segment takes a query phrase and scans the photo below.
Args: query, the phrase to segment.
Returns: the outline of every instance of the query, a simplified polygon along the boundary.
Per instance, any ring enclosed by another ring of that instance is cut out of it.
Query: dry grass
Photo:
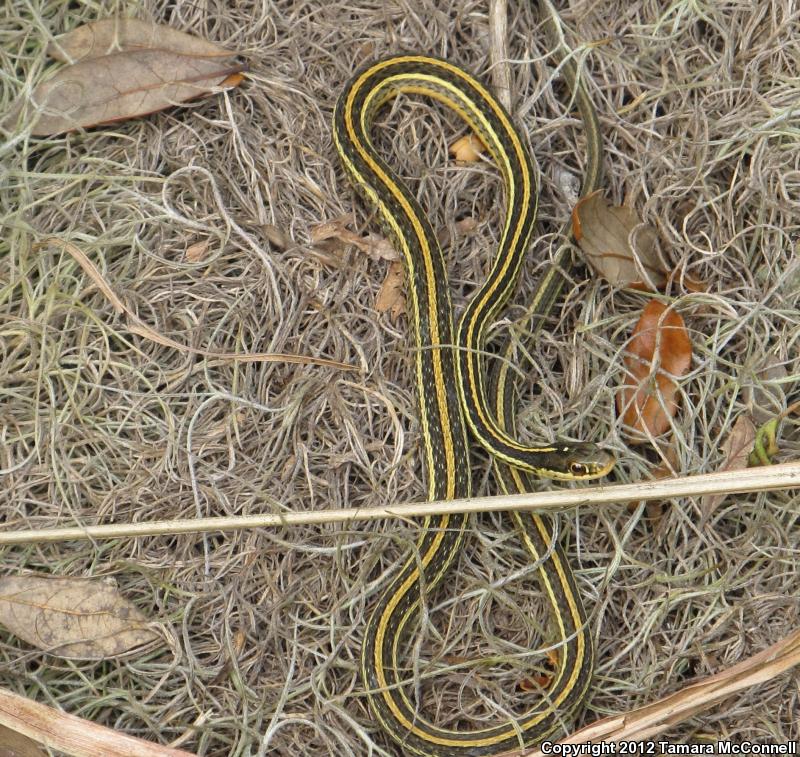
[[[355,210],[358,229],[377,229],[341,175],[328,124],[335,96],[355,66],[387,52],[418,50],[444,55],[479,73],[488,67],[486,3],[345,3],[204,3],[105,3],[102,14],[127,13],[173,25],[241,51],[252,73],[240,90],[141,120],[47,140],[13,134],[0,150],[0,503],[7,528],[381,505],[423,496],[406,325],[377,316],[372,306],[387,266],[343,245],[311,245],[312,227]],[[584,51],[605,140],[608,194],[632,204],[658,228],[667,259],[707,285],[707,293],[672,292],[691,332],[696,353],[673,434],[678,473],[714,471],[722,462],[721,445],[738,414],[753,409],[758,423],[798,396],[800,327],[800,135],[794,114],[800,97],[800,18],[792,2],[574,2],[561,9],[571,43],[596,42]],[[398,753],[371,724],[357,672],[361,634],[382,578],[418,535],[414,523],[379,522],[358,530],[318,526],[205,537],[185,536],[3,548],[4,569],[114,577],[129,597],[173,634],[175,645],[126,662],[70,663],[37,653],[7,634],[0,637],[1,684],[131,734],[167,743],[201,723],[181,745],[203,755]],[[788,492],[732,497],[700,528],[697,501],[668,502],[663,509],[574,514],[561,520],[598,643],[599,669],[584,721],[634,707],[762,649],[798,626],[800,525],[795,495]],[[525,706],[516,685],[551,638],[534,573],[504,517],[475,518],[469,545],[414,648],[425,711],[444,724]],[[643,303],[641,295],[615,291],[581,271],[553,329],[542,336],[522,419],[531,438],[561,435],[604,441],[622,457],[615,480],[647,479],[663,461],[656,450],[626,447],[613,411],[621,351]],[[500,182],[490,166],[456,167],[446,161],[446,145],[464,130],[437,106],[405,100],[382,118],[378,140],[454,243],[448,255],[457,308],[482,274],[498,234]],[[523,2],[509,19],[513,110],[530,135],[542,174],[540,237],[517,302],[529,294],[573,199],[563,189],[579,182],[582,144],[579,123],[565,111],[531,10]],[[31,87],[45,68],[43,49],[52,36],[98,17],[95,4],[9,0],[0,32],[0,111]],[[673,730],[675,740],[799,740],[800,679],[795,672]],[[220,363],[134,336],[63,248],[35,246],[53,234],[80,246],[143,321],[182,344],[216,350],[297,352],[353,363],[359,373],[286,365]],[[797,421],[784,423],[781,459],[800,457]],[[485,458],[475,453],[477,491],[492,491]],[[191,263],[185,250],[208,241],[207,257]],[[474,218],[476,230],[459,234],[456,219]],[[428,686],[431,671],[447,680]]]

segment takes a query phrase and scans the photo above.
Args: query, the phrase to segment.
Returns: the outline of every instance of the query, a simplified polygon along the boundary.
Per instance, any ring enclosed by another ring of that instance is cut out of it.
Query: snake
[[[605,476],[615,465],[615,456],[593,444],[556,441],[539,445],[524,444],[514,439],[514,390],[508,374],[509,360],[498,360],[492,372],[485,369],[486,331],[512,294],[533,235],[538,201],[536,176],[528,147],[507,111],[480,80],[452,62],[431,55],[397,54],[366,65],[352,76],[337,99],[333,116],[333,138],[338,155],[353,185],[377,214],[401,253],[407,285],[406,311],[413,336],[421,447],[428,501],[458,499],[471,496],[471,474],[468,453],[469,438],[476,440],[493,456],[501,488],[507,492],[529,490],[528,475],[565,480],[588,480]],[[417,709],[409,696],[401,662],[401,647],[419,616],[424,596],[441,583],[464,543],[467,520],[464,514],[450,513],[424,518],[414,553],[402,562],[388,580],[363,632],[361,672],[371,711],[381,728],[409,754],[442,757],[489,755],[537,743],[552,733],[585,697],[593,671],[594,652],[585,614],[568,560],[558,543],[552,518],[534,513],[512,513],[524,546],[537,563],[539,578],[551,605],[561,640],[558,669],[545,697],[523,715],[490,727],[459,731],[438,726]],[[378,110],[402,93],[433,98],[455,112],[478,137],[503,178],[506,208],[498,248],[487,275],[455,325],[442,249],[424,209],[374,146],[370,135]],[[557,15],[547,1],[542,3],[549,10],[543,25],[549,39],[557,40],[556,54],[573,99],[581,114],[588,143],[582,195],[596,188],[601,174],[601,141],[596,113],[573,60],[563,48]],[[536,330],[551,311],[562,287],[569,248],[563,246],[528,306]]]

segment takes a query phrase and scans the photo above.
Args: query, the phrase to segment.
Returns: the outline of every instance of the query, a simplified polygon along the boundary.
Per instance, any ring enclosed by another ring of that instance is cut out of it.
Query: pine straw
[[[340,173],[328,125],[335,96],[356,65],[386,53],[412,49],[448,56],[474,71],[487,72],[488,32],[486,3],[334,3],[222,4],[169,3],[109,4],[102,12],[132,12],[241,50],[252,70],[243,88],[187,107],[65,138],[29,140],[21,133],[0,149],[0,290],[2,511],[8,528],[384,505],[423,497],[407,326],[376,315],[372,305],[387,267],[349,246],[309,241],[314,225],[354,212],[358,231],[377,228]],[[751,409],[759,424],[798,395],[800,150],[792,110],[799,100],[798,21],[790,3],[596,3],[578,0],[561,9],[571,43],[594,41],[581,50],[602,122],[609,196],[633,204],[658,229],[668,261],[708,286],[704,294],[671,291],[693,337],[695,356],[672,433],[677,473],[712,471],[724,461],[720,448],[737,416]],[[416,523],[387,521],[351,528],[318,526],[202,537],[180,536],[4,548],[5,569],[110,577],[174,637],[174,646],[123,662],[75,663],[40,654],[7,634],[2,635],[2,685],[125,732],[209,755],[397,753],[369,718],[358,674],[360,638],[383,579],[419,535]],[[560,521],[597,638],[599,666],[589,705],[574,725],[632,708],[763,649],[798,626],[800,527],[794,494],[789,492],[729,497],[703,527],[696,500],[672,501],[660,508],[574,513]],[[553,638],[534,573],[505,517],[476,517],[458,570],[430,602],[430,615],[408,653],[426,714],[447,726],[521,710],[533,695],[518,691]],[[604,441],[622,457],[615,481],[646,479],[664,462],[664,451],[626,445],[613,409],[622,348],[644,302],[642,295],[616,291],[581,271],[556,322],[539,340],[521,420],[529,438],[570,437]],[[404,100],[381,118],[378,141],[432,212],[435,227],[454,240],[448,256],[457,308],[484,270],[498,235],[501,187],[492,167],[448,164],[445,147],[464,129],[436,106]],[[541,234],[516,301],[524,304],[567,216],[583,163],[580,124],[566,111],[531,10],[513,5],[509,22],[513,113],[527,129],[542,173]],[[794,672],[673,729],[674,740],[800,740],[798,674]],[[40,77],[50,36],[95,19],[95,5],[10,1],[1,34],[1,110]],[[220,351],[276,351],[328,357],[356,365],[356,374],[316,367],[211,361],[136,336],[64,248],[35,245],[54,234],[80,247],[142,321],[181,344]],[[781,460],[799,457],[797,419],[783,424]],[[486,459],[475,452],[475,489],[493,492]],[[185,251],[207,241],[206,257],[192,263]],[[458,232],[460,218],[475,219],[475,231]]]

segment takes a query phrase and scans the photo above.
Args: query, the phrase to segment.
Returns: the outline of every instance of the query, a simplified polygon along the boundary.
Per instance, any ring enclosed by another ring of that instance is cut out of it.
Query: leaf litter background
[[[187,3],[108,3],[101,11],[163,22],[242,52],[250,78],[239,90],[149,117],[54,139],[5,134],[0,157],[0,469],[0,509],[7,528],[380,505],[422,498],[416,414],[406,323],[375,314],[374,303],[389,264],[335,239],[312,244],[313,228],[354,211],[358,233],[377,228],[340,173],[328,123],[336,95],[356,66],[385,53],[416,49],[449,57],[484,75],[488,65],[488,7],[478,3],[283,3],[204,7]],[[598,42],[586,59],[606,143],[606,187],[613,202],[628,201],[657,229],[668,261],[708,287],[704,294],[672,288],[695,348],[692,369],[683,381],[669,448],[627,447],[614,409],[623,349],[646,298],[579,273],[526,369],[521,434],[537,439],[560,435],[605,442],[621,457],[614,481],[646,479],[672,460],[677,473],[707,472],[725,464],[724,443],[737,417],[752,410],[757,426],[798,397],[800,136],[790,114],[798,98],[798,17],[791,4],[590,3],[558,3],[571,42]],[[369,718],[357,671],[361,635],[382,578],[418,535],[415,523],[390,523],[5,548],[4,572],[43,571],[63,576],[111,578],[169,640],[139,655],[93,663],[61,660],[3,632],[0,677],[6,687],[126,732],[204,754],[367,754],[374,745],[396,754]],[[598,643],[598,672],[583,722],[632,708],[756,652],[798,627],[800,526],[795,493],[728,497],[702,525],[697,500],[565,516],[560,520]],[[545,658],[528,654],[552,641],[536,577],[506,519],[491,516],[474,521],[466,550],[407,655],[416,661],[424,712],[447,726],[524,708],[534,695],[521,690]],[[376,141],[412,184],[445,239],[457,309],[481,275],[498,235],[501,184],[490,165],[457,166],[446,158],[448,146],[465,130],[431,103],[405,100],[381,117]],[[580,125],[563,107],[564,87],[544,61],[545,45],[529,6],[512,4],[509,22],[514,116],[527,129],[542,175],[541,231],[510,318],[517,319],[571,207],[583,160]],[[0,110],[33,87],[48,64],[43,51],[55,35],[97,18],[95,5],[9,2],[0,32]],[[668,733],[676,741],[798,740],[799,680],[796,671]],[[54,234],[80,247],[145,323],[182,344],[219,351],[278,351],[330,357],[357,366],[351,374],[327,368],[205,360],[134,335],[70,255],[56,245],[36,246]],[[799,456],[797,419],[783,423],[781,460]],[[475,452],[475,488],[492,492],[487,460]]]

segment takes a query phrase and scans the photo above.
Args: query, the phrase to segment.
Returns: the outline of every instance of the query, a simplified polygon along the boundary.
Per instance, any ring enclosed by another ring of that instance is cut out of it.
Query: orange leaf
[[[618,411],[622,416],[632,442],[642,443],[650,436],[659,436],[669,428],[670,420],[677,410],[677,385],[674,379],[683,376],[689,369],[692,352],[691,343],[682,318],[678,313],[654,299],[645,307],[632,335],[624,356],[625,371],[622,390],[618,395]]]
[[[554,675],[543,673],[536,673],[529,677],[521,679],[518,684],[519,690],[526,693],[533,692],[539,692],[548,689],[552,683]]]
[[[555,676],[555,672],[551,673],[542,671],[534,674],[527,678],[521,679],[518,684],[518,689],[524,692],[540,691],[548,689],[551,685]],[[559,663],[559,655],[557,650],[551,649],[546,653],[548,665],[555,671],[558,667]]]
[[[246,78],[243,72],[234,72],[228,76],[219,83],[218,87],[224,89],[232,89],[238,87]]]
[[[449,152],[455,160],[463,162],[476,162],[484,151],[484,147],[479,138],[472,134],[457,139],[449,148]]]

